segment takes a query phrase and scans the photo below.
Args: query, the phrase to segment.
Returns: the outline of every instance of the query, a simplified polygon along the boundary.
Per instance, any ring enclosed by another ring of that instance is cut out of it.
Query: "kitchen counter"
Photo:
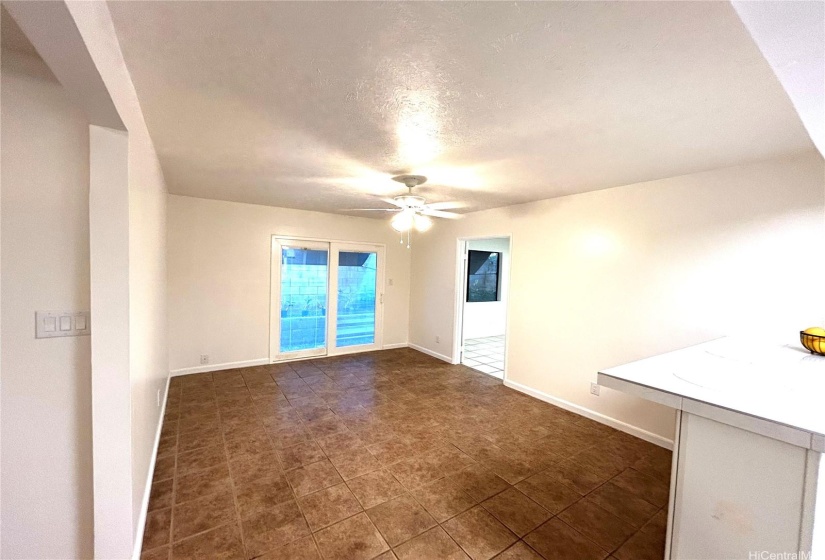
[[[598,381],[601,385],[642,397],[679,410],[699,410],[703,404],[716,409],[717,415],[732,411],[740,416],[739,421],[749,423],[758,432],[825,453],[825,356],[812,355],[798,343],[781,345],[731,338],[723,338],[695,346],[645,359],[599,372]]]
[[[825,550],[825,461],[820,461],[825,448],[825,357],[811,354],[798,343],[787,344],[764,343],[751,339],[724,338],[598,372],[598,384],[674,408],[678,413],[675,433],[666,558],[702,559],[757,558],[754,554],[797,554],[797,558],[821,558]]]

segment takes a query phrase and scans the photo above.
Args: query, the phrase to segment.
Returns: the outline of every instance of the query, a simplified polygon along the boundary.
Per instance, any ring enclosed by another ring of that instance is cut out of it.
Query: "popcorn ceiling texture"
[[[457,200],[467,203],[466,212],[664,178],[814,149],[786,94],[728,2],[550,3],[285,3],[115,2],[109,7],[171,194],[330,212],[385,205],[374,197],[402,194],[403,188],[388,179],[395,173],[412,172],[429,176],[429,182],[415,191],[430,201]],[[386,220],[383,213],[369,212],[364,216]]]

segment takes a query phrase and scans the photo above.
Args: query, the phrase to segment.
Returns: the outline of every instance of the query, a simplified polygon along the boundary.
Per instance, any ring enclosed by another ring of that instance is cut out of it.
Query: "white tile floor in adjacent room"
[[[484,373],[503,379],[504,373],[504,355],[505,335],[469,339],[465,339],[464,344],[464,351],[462,359],[462,364]]]

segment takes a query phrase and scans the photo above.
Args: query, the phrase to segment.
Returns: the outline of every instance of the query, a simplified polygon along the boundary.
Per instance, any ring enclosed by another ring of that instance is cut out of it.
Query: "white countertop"
[[[810,434],[814,441],[813,447],[818,448],[825,444],[825,356],[814,355],[803,348],[799,342],[788,344],[766,343],[747,339],[723,338],[684,349],[652,357],[599,372],[599,383],[606,386],[684,410],[688,404],[697,409],[702,408],[697,403],[742,414]]]

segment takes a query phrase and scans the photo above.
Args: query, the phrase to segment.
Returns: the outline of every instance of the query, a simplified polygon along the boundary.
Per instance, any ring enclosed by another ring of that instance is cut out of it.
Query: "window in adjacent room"
[[[500,286],[499,282],[501,253],[485,251],[468,250],[468,273],[467,302],[490,302],[499,300]]]

